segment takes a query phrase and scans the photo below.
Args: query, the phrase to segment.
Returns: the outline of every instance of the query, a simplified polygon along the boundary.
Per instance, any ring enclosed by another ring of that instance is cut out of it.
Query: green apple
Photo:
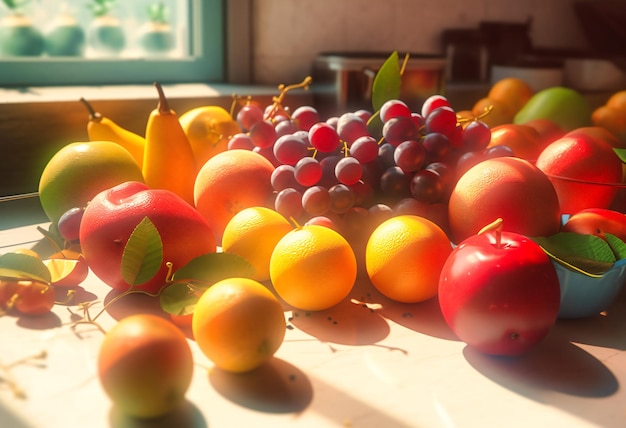
[[[592,110],[590,105],[586,98],[581,94],[573,89],[559,86],[554,86],[540,91],[533,95],[515,116],[513,122],[517,124],[522,124],[537,119],[547,119],[552,121],[559,125],[564,131],[569,131],[577,128],[591,125],[591,118]]]
[[[42,54],[44,49],[44,36],[37,28],[33,26],[29,18],[21,14],[16,13],[4,17],[0,22],[0,56],[38,56]]]
[[[45,50],[48,55],[53,56],[82,56],[85,48],[85,41],[86,37],[83,29],[71,15],[61,15],[46,36],[45,41]]]

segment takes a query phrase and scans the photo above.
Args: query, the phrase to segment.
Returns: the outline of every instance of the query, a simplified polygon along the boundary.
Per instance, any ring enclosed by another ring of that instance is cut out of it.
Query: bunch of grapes
[[[298,220],[325,217],[334,219],[362,213],[388,212],[412,202],[421,206],[446,203],[458,177],[471,166],[482,159],[512,154],[504,145],[486,149],[492,136],[489,127],[479,119],[460,119],[444,96],[436,95],[425,100],[420,112],[413,112],[403,101],[396,99],[387,101],[379,111],[382,128],[381,136],[372,135],[368,126],[372,113],[365,110],[344,113],[340,116],[322,120],[316,109],[310,106],[300,106],[292,112],[275,103],[263,109],[257,104],[249,102],[238,111],[236,118],[243,132],[231,137],[228,147],[255,151],[270,160],[276,166],[270,182],[275,190],[274,209],[287,217]]]

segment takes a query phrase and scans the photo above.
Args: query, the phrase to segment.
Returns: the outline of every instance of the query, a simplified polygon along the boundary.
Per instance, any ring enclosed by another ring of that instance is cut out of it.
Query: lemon
[[[191,145],[198,168],[201,168],[205,162],[216,154],[226,150],[229,138],[242,131],[236,121],[231,117],[230,113],[220,106],[200,106],[192,109],[184,113],[179,117],[179,121]]]
[[[423,217],[412,215],[400,215],[391,218],[380,224],[371,234],[366,245],[366,253],[365,257],[367,273],[373,285],[384,295],[393,300],[405,303],[415,303],[427,300],[437,295],[440,273],[443,266],[452,249],[450,242],[446,234],[437,224]]]
[[[68,144],[55,153],[44,168],[39,181],[39,196],[41,205],[48,218],[55,224],[64,213],[71,208],[78,207],[84,207],[97,193],[127,181],[144,181],[140,167],[128,151],[116,143],[107,141],[94,141],[92,142],[77,142]]]
[[[288,304],[298,309],[315,311],[327,309],[337,304],[347,297],[355,282],[357,274],[357,264],[355,255],[349,243],[337,232],[324,226],[316,225],[309,225],[290,231],[276,245],[270,259],[270,278],[277,293]]]
[[[250,207],[243,210],[234,215],[225,227],[222,239],[222,248],[224,252],[236,254],[247,260],[255,269],[256,273],[253,279],[260,281],[266,281],[270,279],[269,270],[270,259],[275,246],[282,237],[293,229],[292,225],[280,213],[265,207]]]
[[[207,289],[198,300],[192,319],[192,329],[194,337],[200,349],[217,367],[230,372],[247,372],[260,366],[270,359],[282,344],[286,331],[285,316],[280,302],[271,291],[259,282],[246,278],[229,278],[217,282]]]

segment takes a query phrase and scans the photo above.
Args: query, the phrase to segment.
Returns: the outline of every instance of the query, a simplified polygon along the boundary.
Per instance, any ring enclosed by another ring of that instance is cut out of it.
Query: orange
[[[55,153],[44,168],[39,181],[39,196],[41,205],[48,218],[55,224],[68,209],[76,207],[84,207],[97,193],[127,181],[135,181],[144,182],[140,167],[129,152],[118,144],[106,141],[93,141],[91,142],[77,142],[68,144]]]
[[[614,93],[609,98],[605,104],[610,108],[614,108],[622,112],[626,112],[626,90],[622,90]]]
[[[228,278],[215,283],[202,294],[195,308],[192,320],[192,329],[194,337],[200,349],[217,367],[230,372],[248,372],[260,366],[270,359],[282,344],[286,330],[285,316],[281,304],[271,291],[260,283],[249,278]]]
[[[485,97],[478,100],[474,105],[472,109],[472,114],[476,117],[480,117],[482,121],[491,127],[499,125],[513,122],[514,115],[506,104],[501,101],[491,99],[487,97]],[[488,113],[487,109],[491,109]]]
[[[97,364],[99,378],[106,393],[114,403],[124,414],[141,418],[153,418],[169,413],[182,403],[192,378],[194,364],[191,350],[185,336],[178,327],[166,319],[150,314],[135,314],[122,319],[106,334],[99,350]]]
[[[196,208],[206,218],[217,239],[220,243],[226,225],[235,214],[244,209],[250,207],[267,205],[273,191],[271,184],[271,175],[274,169],[270,161],[258,153],[246,150],[239,149],[223,151],[214,156],[206,162],[197,174],[194,189],[194,199]]]
[[[597,107],[592,113],[591,119],[593,125],[597,127],[601,127],[607,130],[619,140],[621,146],[626,146],[626,110],[622,110],[608,105]]]
[[[540,135],[537,130],[529,126],[522,124],[517,124],[509,123],[496,126],[491,129],[491,139],[487,149],[499,145],[504,145],[512,149],[515,156],[532,161],[536,160],[543,147]]]
[[[288,233],[276,244],[270,260],[270,277],[276,291],[285,302],[298,309],[310,311],[324,310],[336,305],[348,296],[355,282],[357,274],[357,264],[355,255],[350,245],[342,235],[332,229],[319,225],[310,225],[295,229]]]
[[[503,219],[504,229],[529,236],[546,236],[559,232],[560,222],[560,212],[557,194],[550,180],[542,171],[526,160],[514,157],[501,157],[483,161],[472,167],[460,177],[451,194],[448,207],[450,231],[454,242],[458,243],[479,232],[481,228],[499,218]]]
[[[487,97],[495,101],[500,101],[508,107],[508,111],[514,116],[526,103],[529,99],[533,96],[534,92],[528,83],[522,79],[513,77],[507,77],[495,82],[488,93]]]
[[[236,254],[247,260],[255,269],[254,279],[258,281],[266,281],[270,279],[269,270],[270,258],[275,246],[282,237],[294,228],[286,218],[279,213],[269,208],[263,207],[250,207],[239,212],[226,224],[222,240],[222,248],[224,252]]]
[[[206,161],[216,154],[226,150],[230,137],[242,131],[236,121],[231,117],[230,113],[220,106],[200,106],[192,109],[182,114],[179,118],[182,128],[187,136],[193,152],[199,170]]]
[[[427,300],[437,295],[440,272],[452,249],[448,236],[437,224],[423,217],[414,215],[399,215],[386,220],[377,227],[369,237],[366,247],[366,270],[373,285],[383,294],[393,300],[405,303],[414,303]]]
[[[562,213],[571,214],[586,208],[608,208],[616,194],[616,187],[602,186],[602,183],[620,183],[622,179],[622,163],[610,144],[604,140],[587,135],[564,137],[553,142],[544,149],[538,158],[536,164],[548,176],[565,177],[566,180],[552,178],[560,203]],[[593,185],[567,180],[570,179],[594,183]]]

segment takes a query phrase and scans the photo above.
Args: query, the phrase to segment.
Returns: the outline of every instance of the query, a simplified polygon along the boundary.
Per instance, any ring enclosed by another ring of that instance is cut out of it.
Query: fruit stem
[[[502,231],[503,219],[499,218],[482,228],[478,233],[479,234],[485,233],[491,231],[495,231],[496,241],[496,246],[499,250],[501,247],[501,243]]]
[[[89,113],[89,119],[92,121],[100,122],[102,119],[102,115],[94,110],[94,109],[91,105],[85,98],[81,97],[80,100],[87,109]]]
[[[289,90],[301,88],[308,89],[312,81],[312,77],[307,75],[302,82],[296,84],[288,85],[281,84],[277,87],[280,92],[279,95],[272,98],[273,102],[273,106],[267,115],[268,118],[272,118],[278,109],[279,106],[281,106],[284,98]]]
[[[161,114],[170,114],[171,112],[167,98],[166,98],[162,87],[160,83],[158,82],[154,82],[154,85],[157,90],[159,99],[158,102],[157,107],[157,111]]]
[[[401,77],[404,74],[410,55],[409,53],[406,53],[402,64],[401,66],[400,73]]]

